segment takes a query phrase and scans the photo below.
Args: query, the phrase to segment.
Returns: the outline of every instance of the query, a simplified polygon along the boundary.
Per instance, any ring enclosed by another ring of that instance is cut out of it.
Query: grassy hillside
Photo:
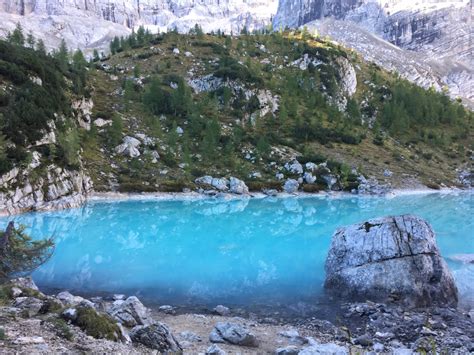
[[[62,69],[58,52],[53,58],[36,56],[50,63],[49,69],[61,74],[55,87],[65,96],[89,95],[93,102],[90,130],[79,128],[77,123],[58,125],[59,132],[68,132],[65,139],[47,147],[68,152],[77,152],[77,161],[71,155],[54,153],[66,164],[73,165],[81,160],[94,181],[96,190],[145,191],[180,191],[185,187],[194,188],[193,180],[201,175],[236,176],[246,181],[251,189],[259,190],[263,187],[280,187],[282,183],[274,177],[279,172],[292,177],[282,166],[294,156],[301,162],[327,162],[332,171],[340,176],[344,189],[354,187],[353,167],[366,176],[373,176],[396,187],[406,186],[416,181],[435,187],[440,184],[455,185],[457,169],[468,164],[473,148],[473,115],[456,102],[451,102],[445,95],[421,89],[360,59],[357,55],[326,40],[312,37],[308,33],[294,32],[232,36],[203,34],[198,28],[192,34],[181,35],[174,32],[153,36],[140,31],[125,39],[116,39],[111,46],[113,55],[102,59],[97,56],[84,73],[78,59]],[[12,142],[17,147],[28,148],[28,142],[18,140],[9,124],[14,111],[23,106],[14,103],[19,94],[2,85],[4,91],[0,104],[3,115],[3,144],[0,139],[0,154]],[[53,111],[68,117],[62,96],[42,104],[51,110],[45,117]],[[126,136],[138,138],[137,151],[130,153],[117,148]],[[0,53],[0,68],[8,63],[19,65],[17,57],[33,50],[16,47],[17,55],[6,58]],[[21,163],[23,157],[13,157],[8,147],[7,154],[0,158],[10,166]],[[304,190],[313,191],[325,188],[325,184],[320,181],[305,185]],[[0,80],[14,83],[6,70],[0,70]],[[391,178],[383,175],[386,168],[393,172]],[[46,118],[41,118],[42,125],[32,130],[43,129]],[[45,73],[44,80],[55,77]],[[15,46],[2,42],[1,46]]]

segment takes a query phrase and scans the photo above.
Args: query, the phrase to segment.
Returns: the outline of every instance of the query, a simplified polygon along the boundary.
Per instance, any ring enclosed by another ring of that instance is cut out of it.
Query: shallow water
[[[332,197],[322,196],[303,198],[275,198],[232,200],[164,201],[149,200],[109,202],[91,202],[82,208],[63,211],[25,214],[14,217],[15,221],[26,225],[33,237],[54,236],[57,244],[53,258],[33,274],[39,286],[51,289],[66,289],[83,294],[106,292],[136,294],[150,301],[175,305],[214,304],[240,305],[318,303],[323,299],[324,263],[332,234],[337,227],[379,216],[412,213],[427,219],[433,226],[443,256],[474,252],[473,194],[464,192],[457,194],[432,194],[404,195],[391,198],[343,196]],[[472,301],[474,280],[474,266],[453,262],[447,258],[463,296],[463,302]],[[9,218],[0,218],[0,227],[5,227]]]

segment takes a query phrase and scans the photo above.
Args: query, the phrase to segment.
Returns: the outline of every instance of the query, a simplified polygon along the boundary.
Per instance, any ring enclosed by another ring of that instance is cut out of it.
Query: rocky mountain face
[[[306,25],[318,31],[323,35],[329,35],[335,40],[359,51],[366,56],[372,56],[378,63],[389,69],[395,70],[407,78],[425,87],[433,86],[438,90],[447,89],[452,97],[462,97],[467,105],[473,106],[474,90],[471,84],[474,68],[472,57],[473,44],[470,40],[474,34],[472,23],[472,9],[469,1],[422,1],[414,3],[405,0],[386,2],[382,1],[324,0],[281,0],[273,22],[274,28],[295,27]],[[389,43],[408,51],[400,51],[388,45]],[[362,47],[371,46],[369,51]],[[413,55],[409,53],[418,52]]]
[[[276,12],[277,0],[207,0],[196,2],[192,0],[176,1],[154,0],[49,0],[45,1],[31,0],[0,0],[0,32],[11,30],[18,21],[28,30],[32,30],[37,35],[44,38],[51,47],[56,47],[61,37],[65,38],[71,47],[91,48],[106,47],[113,36],[128,34],[132,28],[143,25],[153,32],[176,28],[181,32],[186,32],[198,23],[205,31],[220,30],[238,33],[242,28],[246,27],[250,30],[264,27],[271,23],[271,18]]]

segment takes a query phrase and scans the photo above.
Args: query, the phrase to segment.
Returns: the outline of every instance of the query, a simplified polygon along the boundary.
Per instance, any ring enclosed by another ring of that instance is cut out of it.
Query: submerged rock
[[[226,322],[218,322],[215,326],[210,335],[209,340],[214,343],[223,343],[227,342],[236,345],[246,346],[253,347],[258,347],[258,341],[255,335],[248,330],[242,326],[238,324]]]
[[[144,345],[152,349],[158,350],[161,353],[181,353],[182,349],[179,343],[173,335],[165,324],[161,323],[156,323],[146,326],[140,325],[133,328],[130,333],[130,337],[133,342],[139,343]]]
[[[325,267],[326,271],[325,289],[336,296],[385,301],[389,299],[413,306],[428,306],[432,304],[456,306],[458,299],[458,292],[453,278],[437,247],[434,233],[429,224],[421,218],[411,215],[384,217],[370,220],[338,229],[333,236]]]

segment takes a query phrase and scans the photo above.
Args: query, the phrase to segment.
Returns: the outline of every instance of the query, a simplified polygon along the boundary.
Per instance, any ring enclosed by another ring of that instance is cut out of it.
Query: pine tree
[[[113,40],[110,43],[110,51],[112,54],[116,54],[120,49],[120,41],[118,37],[116,35]]]
[[[83,89],[86,83],[87,66],[87,62],[81,50],[77,49],[73,55],[72,64],[73,69],[76,75],[73,80],[74,84],[74,88],[76,93],[81,94],[83,93]]]
[[[27,37],[26,41],[29,47],[30,48],[34,48],[35,43],[35,39],[31,31],[30,31],[27,36]]]
[[[5,282],[15,276],[31,272],[43,264],[52,256],[54,249],[54,242],[51,238],[40,240],[34,240],[24,233],[25,227],[21,226],[15,229],[14,222],[9,222],[5,230],[0,233],[0,284]]]
[[[100,57],[98,52],[97,49],[94,49],[93,54],[93,62],[96,62],[100,61]]]
[[[145,28],[142,26],[140,26],[137,31],[136,38],[138,45],[143,45],[145,42]]]
[[[40,54],[45,55],[47,54],[46,48],[44,43],[42,39],[39,39],[36,44],[36,52],[37,50]]]
[[[25,38],[24,36],[22,27],[20,23],[18,22],[14,31],[10,33],[8,33],[7,37],[7,41],[11,43],[16,45],[23,46],[25,45]]]
[[[63,72],[66,72],[68,68],[69,62],[69,56],[68,49],[66,43],[64,39],[62,39],[61,42],[59,49],[54,53],[54,57],[58,60],[60,67]]]
[[[123,123],[122,120],[121,116],[115,113],[112,119],[112,124],[108,129],[107,135],[108,139],[109,146],[112,147],[119,145],[122,140]]]

